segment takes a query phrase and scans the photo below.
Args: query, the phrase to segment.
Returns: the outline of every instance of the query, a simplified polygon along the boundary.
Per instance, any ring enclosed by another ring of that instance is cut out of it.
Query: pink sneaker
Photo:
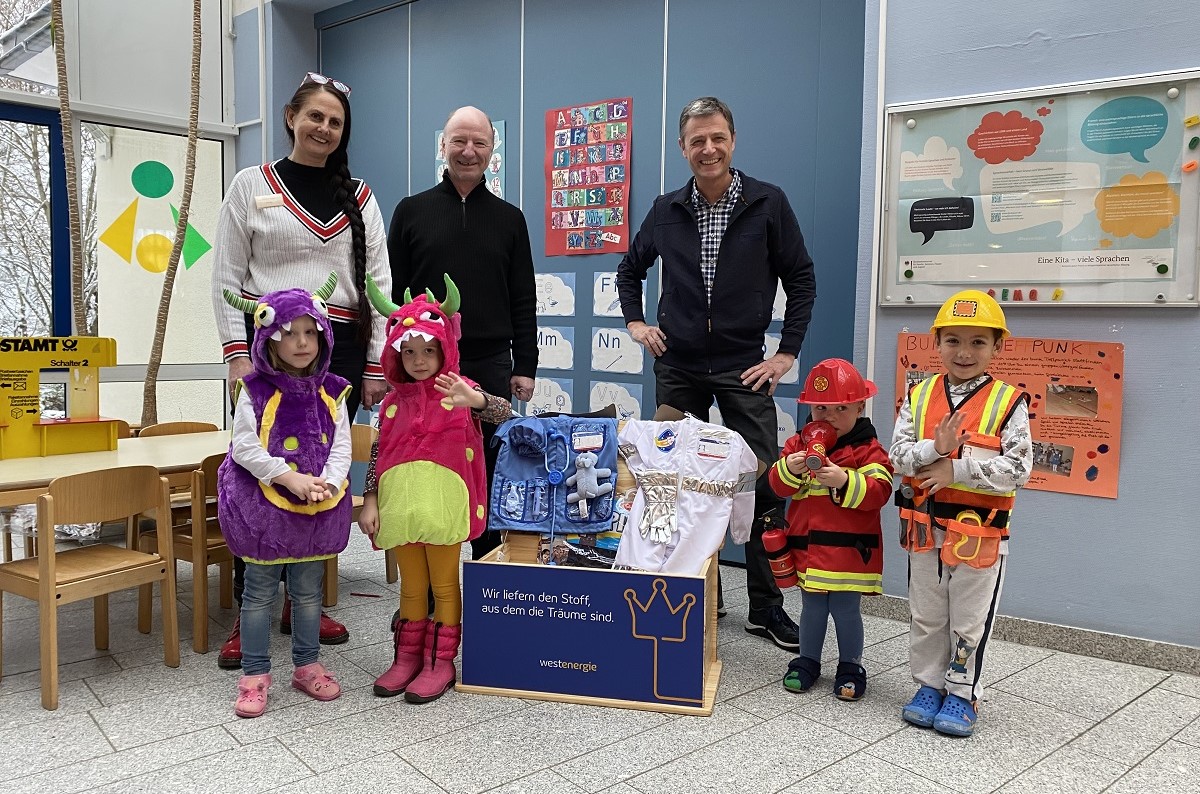
[[[307,694],[317,700],[322,701],[330,701],[339,697],[342,689],[335,679],[323,666],[319,661],[295,669],[291,680],[292,687]]]
[[[238,694],[235,704],[235,712],[237,716],[245,718],[253,718],[259,716],[265,711],[267,691],[271,683],[271,674],[252,676],[241,676],[238,685]]]

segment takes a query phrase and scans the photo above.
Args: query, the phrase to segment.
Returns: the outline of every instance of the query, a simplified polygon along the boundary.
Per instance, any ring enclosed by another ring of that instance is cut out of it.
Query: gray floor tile
[[[1200,748],[1200,718],[1181,729],[1172,739]]]
[[[159,771],[91,790],[96,794],[159,794],[163,792],[207,794],[243,794],[248,791],[262,791],[272,786],[308,778],[313,774],[299,759],[274,740],[235,748],[179,764]]]
[[[643,794],[645,793],[625,783],[621,783],[603,790],[602,794]]]
[[[212,683],[228,680],[230,672],[218,669],[213,655],[195,655],[188,645],[187,650],[181,650],[180,667],[174,668],[152,663],[111,673],[89,676],[87,680],[88,685],[104,705],[114,705],[130,699],[140,699],[153,696],[168,697],[177,692]]]
[[[101,705],[84,681],[76,681],[60,682],[58,689],[59,706],[56,711],[48,711],[42,708],[40,686],[36,689],[22,691],[0,697],[0,732],[54,720],[54,718],[70,714],[86,712]]]
[[[542,770],[533,774],[501,785],[487,790],[488,794],[582,794],[583,790],[577,787],[561,776],[550,770]]]
[[[492,719],[484,725],[475,725],[398,749],[397,753],[449,792],[480,792],[540,769],[555,766],[626,737],[639,734],[670,719],[665,715],[655,712],[551,702],[540,702],[536,705]],[[466,756],[473,759],[468,766],[461,762]]]
[[[1107,790],[1106,794],[1145,794],[1149,792],[1200,792],[1200,754],[1195,747],[1174,741],[1169,741],[1123,776]]]
[[[865,744],[848,736],[790,713],[761,724],[751,731],[741,732],[685,755],[627,781],[633,788],[656,794],[707,792],[754,794],[758,792],[776,792],[861,749]],[[771,752],[771,763],[763,764],[766,747],[771,742],[786,742],[787,752]]]
[[[527,705],[520,699],[469,695],[450,692],[431,703],[418,705],[408,704],[398,697],[385,700],[376,708],[291,732],[281,736],[280,741],[300,754],[314,771],[325,772],[356,760],[368,758],[464,728],[482,729],[478,725],[513,710],[527,709]],[[472,750],[469,757],[474,757],[479,750]]]
[[[861,752],[841,760],[781,791],[780,794],[953,794],[952,790],[939,785],[928,779]]]
[[[569,760],[555,767],[555,771],[584,790],[591,792],[599,791],[661,765],[664,760],[664,748],[671,748],[670,757],[676,757],[751,728],[763,721],[739,709],[725,704],[717,704],[711,717],[680,716],[671,718],[661,724]]]
[[[1086,752],[1072,744],[1056,751],[1015,777],[998,790],[998,794],[1042,794],[1053,791],[1068,791],[1074,794],[1098,794],[1127,771],[1128,767],[1116,761]]]
[[[1073,741],[1072,746],[1098,756],[1116,761],[1127,767],[1134,766],[1163,743],[1200,717],[1200,699],[1157,688],[1151,690],[1113,714]]]
[[[65,683],[108,673],[116,672],[121,669],[112,656],[105,655],[75,662],[60,664],[58,671],[60,686]],[[40,689],[41,681],[40,669],[34,669],[23,673],[7,674],[0,680],[0,697],[19,692],[36,689]]]
[[[353,763],[276,788],[270,788],[272,794],[355,794],[394,792],[398,794],[442,794],[443,790],[418,771],[391,752]]]
[[[991,700],[982,707],[974,736],[968,741],[941,735],[931,730],[907,726],[872,745],[866,752],[961,792],[984,792],[996,788],[1087,729],[1092,723],[1085,719],[993,690]],[[893,719],[902,722],[897,709]]]
[[[314,726],[335,721],[345,717],[370,711],[385,704],[367,687],[345,690],[337,700],[323,702],[317,701],[298,692],[289,691],[286,703],[277,697],[273,687],[267,711],[258,718],[229,721],[225,723],[226,730],[242,744],[249,744],[294,733],[298,726]],[[229,698],[229,714],[232,719],[233,692]],[[288,681],[284,680],[282,686],[288,686]]]
[[[717,701],[724,701],[782,679],[782,672],[795,654],[777,648],[773,643],[745,634],[743,639],[721,646],[719,653],[723,666],[717,697]]]
[[[1191,675],[1180,673],[1174,673],[1159,684],[1160,688],[1173,691],[1193,697],[1200,698],[1200,676]]]
[[[1097,721],[1105,718],[1158,684],[1167,677],[1166,673],[1110,661],[1062,653],[1057,653],[997,682],[995,688],[1050,707]]]
[[[0,730],[0,744],[8,758],[21,759],[19,764],[8,763],[0,767],[0,781],[10,781],[45,770],[65,766],[112,753],[112,748],[88,713],[59,715],[55,713],[50,718],[16,728]]]
[[[868,687],[866,696],[858,702],[843,702],[832,695],[832,676],[823,676],[816,686],[821,690],[792,696],[802,701],[795,710],[799,715],[867,742],[875,742],[902,729],[903,724],[898,717],[901,706],[910,699],[915,689],[906,666],[876,674],[872,668],[873,662],[867,659]]]
[[[234,748],[238,743],[222,728],[216,727],[121,752],[112,753],[76,763],[25,776],[19,779],[0,784],[0,794],[72,794],[148,774],[199,758]]]

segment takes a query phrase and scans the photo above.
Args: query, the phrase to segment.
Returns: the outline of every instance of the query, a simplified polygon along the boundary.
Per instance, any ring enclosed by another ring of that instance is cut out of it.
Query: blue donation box
[[[721,667],[716,657],[715,597],[716,559],[712,558],[699,577],[484,561],[463,563],[463,646],[460,690],[694,714],[710,714]]]

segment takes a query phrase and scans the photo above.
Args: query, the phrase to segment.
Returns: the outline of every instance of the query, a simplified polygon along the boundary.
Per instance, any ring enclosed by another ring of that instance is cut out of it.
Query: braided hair
[[[356,196],[356,187],[349,169],[347,152],[351,135],[351,111],[347,97],[331,85],[306,82],[299,87],[284,109],[285,121],[288,110],[297,115],[308,97],[319,91],[325,91],[337,99],[342,106],[344,119],[339,145],[327,158],[325,169],[330,175],[330,182],[334,195],[334,200],[348,219],[352,235],[352,248],[355,286],[357,294],[357,339],[364,348],[369,345],[372,327],[372,315],[366,292],[366,261],[367,257],[365,227],[361,211]],[[295,144],[294,131],[285,124],[288,137]]]

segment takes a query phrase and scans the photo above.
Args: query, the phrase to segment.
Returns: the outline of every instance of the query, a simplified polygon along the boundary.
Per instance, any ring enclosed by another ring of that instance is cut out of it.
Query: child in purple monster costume
[[[337,699],[341,687],[317,659],[323,562],[347,546],[353,505],[346,492],[351,453],[349,414],[343,402],[351,387],[345,379],[327,372],[334,340],[325,302],[337,283],[333,273],[316,294],[298,288],[269,293],[255,302],[226,291],[226,301],[254,317],[255,332],[250,354],[255,371],[239,382],[230,450],[218,473],[218,517],[230,551],[247,562],[241,613],[242,665],[234,713],[242,717],[257,717],[265,710],[267,691],[271,683],[269,647],[271,612],[283,568],[288,567],[288,590],[293,602],[292,653],[295,668],[291,686],[321,701]]]
[[[496,424],[511,417],[511,405],[503,398],[491,395],[459,375],[459,293],[452,280],[446,275],[447,297],[439,303],[430,291],[413,299],[406,290],[404,305],[395,306],[367,276],[367,293],[376,310],[389,316],[381,363],[385,378],[392,387],[381,404],[378,442],[373,446],[359,525],[380,549],[395,548],[401,583],[399,619],[394,626],[394,656],[392,666],[374,683],[374,692],[383,698],[403,694],[409,703],[425,703],[440,697],[456,680],[454,660],[460,644],[462,607],[459,577],[461,543],[478,537],[485,527],[487,493],[481,420]],[[434,596],[433,619],[428,618],[427,591],[431,588]]]

